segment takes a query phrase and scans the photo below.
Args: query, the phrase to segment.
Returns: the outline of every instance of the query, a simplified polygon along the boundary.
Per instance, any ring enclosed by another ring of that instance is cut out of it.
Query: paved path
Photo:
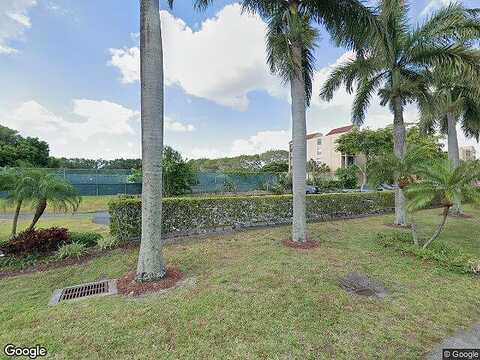
[[[435,350],[427,356],[427,360],[442,360],[442,350],[450,348],[451,349],[480,349],[480,324],[478,324],[470,329],[466,331],[460,331],[455,334],[451,337],[447,339],[437,346]]]

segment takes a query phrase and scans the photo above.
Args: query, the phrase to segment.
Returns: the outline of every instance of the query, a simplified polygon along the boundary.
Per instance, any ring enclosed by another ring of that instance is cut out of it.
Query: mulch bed
[[[306,250],[312,249],[316,248],[320,246],[320,243],[316,241],[307,240],[306,242],[296,242],[292,240],[284,240],[283,243],[284,246],[297,249]]]
[[[55,269],[85,264],[98,257],[106,256],[115,252],[119,249],[127,250],[133,249],[139,246],[136,244],[129,243],[125,243],[114,249],[106,250],[99,250],[95,249],[80,258],[69,258],[62,260],[46,262],[39,261],[36,265],[22,269],[7,271],[0,271],[0,279],[35,273],[38,272],[43,272]]]
[[[125,296],[132,296],[136,297],[148,293],[159,292],[157,291],[163,290],[174,287],[183,277],[183,273],[177,268],[171,267],[167,267],[166,276],[162,279],[160,281],[152,282],[139,283],[135,281],[136,272],[134,271],[128,273],[117,281],[117,285],[118,293]]]

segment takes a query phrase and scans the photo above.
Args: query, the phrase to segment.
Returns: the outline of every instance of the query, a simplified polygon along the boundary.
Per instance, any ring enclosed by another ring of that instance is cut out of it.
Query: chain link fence
[[[80,195],[85,196],[119,195],[119,194],[132,195],[137,195],[142,193],[142,184],[138,182],[132,182],[130,177],[133,173],[132,170],[122,169],[70,169],[61,168],[57,169],[43,169],[69,182],[77,189]],[[195,183],[191,189],[191,193],[195,194],[210,193],[243,193],[257,191],[269,191],[278,182],[278,174],[261,173],[245,174],[228,174],[213,172],[197,172]]]

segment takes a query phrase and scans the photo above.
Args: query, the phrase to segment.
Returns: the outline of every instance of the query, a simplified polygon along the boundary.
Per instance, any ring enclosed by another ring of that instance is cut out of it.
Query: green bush
[[[76,257],[77,259],[81,257],[86,254],[87,250],[86,246],[84,244],[78,243],[70,243],[72,244],[67,244],[60,247],[56,254],[56,258],[60,260],[68,258]]]
[[[480,271],[480,260],[472,257],[464,253],[461,249],[449,246],[441,242],[433,242],[430,247],[424,249],[413,244],[412,234],[405,232],[389,232],[387,233],[381,233],[377,235],[377,239],[378,243],[387,248],[391,248],[400,253],[414,256],[423,260],[433,261],[440,266],[451,271],[461,273],[471,273],[478,274]]]
[[[265,196],[223,196],[192,198],[164,198],[163,203],[163,232],[168,234],[185,235],[213,231],[224,228],[242,228],[263,225],[287,224],[291,222],[292,214],[292,195],[269,195]],[[380,213],[392,210],[394,203],[393,193],[386,192],[370,193],[349,193],[312,195],[307,197],[307,216],[309,221],[325,220]],[[141,199],[132,197],[119,197],[110,202],[109,207],[111,218],[110,230],[111,234],[122,240],[139,239],[141,232]]]
[[[111,249],[115,247],[120,243],[118,239],[116,237],[110,236],[106,236],[108,237],[103,237],[99,240],[97,244],[98,246],[101,250],[106,250]]]
[[[85,247],[92,247],[96,245],[103,237],[102,235],[94,232],[71,232],[70,234],[70,238],[71,242],[75,243],[79,243],[85,245]]]
[[[343,188],[352,189],[353,189],[357,188],[358,182],[358,176],[357,178],[358,169],[356,166],[352,165],[345,168],[340,168],[336,171],[336,175],[340,180]]]
[[[24,269],[33,266],[37,264],[39,257],[38,253],[25,256],[8,256],[0,257],[0,269],[5,270],[11,270]]]

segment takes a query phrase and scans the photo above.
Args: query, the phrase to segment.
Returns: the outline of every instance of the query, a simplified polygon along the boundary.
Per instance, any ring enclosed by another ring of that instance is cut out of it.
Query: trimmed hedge
[[[267,196],[245,196],[182,198],[164,198],[163,203],[163,232],[170,235],[179,236],[219,231],[219,230],[291,223],[292,213],[292,195],[269,195]],[[311,195],[307,196],[307,217],[309,221],[318,221],[362,216],[390,212],[394,207],[394,194],[390,192],[375,192],[371,193],[346,193]],[[112,235],[122,240],[138,239],[141,234],[141,199],[123,196],[110,201],[109,208],[111,219],[110,230]]]

